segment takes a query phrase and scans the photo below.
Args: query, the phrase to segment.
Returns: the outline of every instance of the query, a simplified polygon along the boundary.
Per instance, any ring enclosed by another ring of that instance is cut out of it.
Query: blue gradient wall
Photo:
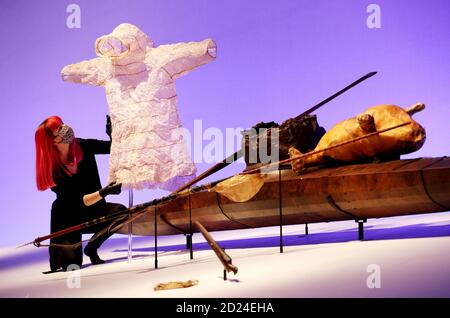
[[[369,71],[378,70],[378,75],[330,103],[316,113],[321,124],[327,128],[339,121],[355,115],[369,106],[381,103],[392,103],[407,107],[422,100],[428,108],[414,117],[427,128],[427,142],[421,150],[407,157],[449,155],[450,117],[449,61],[450,41],[450,6],[448,0],[398,0],[394,1],[370,0],[277,1],[273,0],[223,1],[192,0],[144,1],[21,1],[5,0],[0,3],[1,45],[0,53],[1,77],[0,111],[1,175],[0,246],[21,243],[49,232],[50,209],[54,196],[51,191],[37,192],[35,184],[34,131],[41,121],[49,115],[57,114],[73,127],[78,137],[105,138],[104,123],[108,109],[103,88],[64,83],[58,74],[64,65],[94,57],[94,40],[101,35],[111,32],[114,27],[123,22],[134,23],[152,37],[156,45],[213,38],[218,44],[218,58],[178,80],[179,112],[183,125],[192,130],[194,120],[202,120],[203,128],[249,127],[260,121],[280,121],[296,115]],[[66,8],[71,2],[81,6],[81,29],[69,29],[66,25]],[[371,2],[381,7],[381,29],[368,29],[366,8]],[[165,193],[161,191],[144,190],[135,193],[135,203],[148,201]],[[217,179],[241,170],[242,164],[236,164],[209,179]],[[104,184],[107,176],[107,157],[99,157],[100,174]],[[127,192],[113,200],[128,203]],[[199,172],[211,165],[198,164]]]

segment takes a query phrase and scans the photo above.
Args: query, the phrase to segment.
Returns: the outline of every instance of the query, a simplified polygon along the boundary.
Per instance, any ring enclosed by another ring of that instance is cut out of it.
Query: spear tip
[[[17,248],[25,247],[25,246],[33,244],[33,242],[30,242],[26,243],[16,247]]]

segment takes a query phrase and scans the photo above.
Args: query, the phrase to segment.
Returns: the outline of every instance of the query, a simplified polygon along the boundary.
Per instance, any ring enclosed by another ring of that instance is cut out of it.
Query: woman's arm
[[[89,206],[94,204],[96,203],[107,196],[113,194],[113,195],[120,194],[121,192],[121,183],[117,184],[116,182],[112,182],[107,186],[97,191],[90,194],[87,194],[83,196],[83,202],[85,206]]]
[[[109,154],[110,152],[111,145],[111,141],[107,141],[92,139],[83,139],[79,138],[77,139],[81,146],[82,143],[82,149],[87,151],[93,154]]]
[[[100,195],[99,191],[97,191],[90,194],[87,194],[83,196],[83,202],[85,206],[90,206],[96,203],[102,199],[102,198]]]

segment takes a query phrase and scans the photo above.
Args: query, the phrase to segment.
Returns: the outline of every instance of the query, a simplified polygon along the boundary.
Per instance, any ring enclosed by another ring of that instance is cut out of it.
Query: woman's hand
[[[111,119],[109,115],[106,115],[106,129],[105,131],[108,136],[109,136],[110,140],[112,140],[112,128]]]
[[[110,194],[116,195],[121,193],[121,188],[122,184],[120,183],[117,184],[114,180],[114,182],[112,182],[107,186],[99,190],[99,195],[103,198],[104,198],[108,195],[112,195]]]
[[[85,206],[89,206],[94,204],[104,198],[108,195],[113,194],[113,195],[120,194],[121,192],[121,188],[122,184],[121,183],[117,184],[116,182],[111,182],[109,185],[93,193],[84,195],[83,198],[83,202]]]

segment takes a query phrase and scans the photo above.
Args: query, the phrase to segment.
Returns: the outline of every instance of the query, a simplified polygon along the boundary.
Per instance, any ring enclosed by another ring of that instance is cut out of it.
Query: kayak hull
[[[185,234],[198,232],[196,228],[190,225],[197,220],[209,231],[233,230],[283,225],[302,224],[351,220],[356,220],[426,213],[441,212],[450,210],[450,158],[441,157],[398,160],[380,163],[357,164],[320,168],[310,168],[298,176],[291,170],[282,170],[269,173],[262,188],[254,197],[245,202],[234,202],[216,192],[205,191],[178,198],[155,207],[147,207],[144,215],[133,221],[132,232],[136,235],[158,235]],[[124,226],[118,233],[128,233],[128,227]]]

